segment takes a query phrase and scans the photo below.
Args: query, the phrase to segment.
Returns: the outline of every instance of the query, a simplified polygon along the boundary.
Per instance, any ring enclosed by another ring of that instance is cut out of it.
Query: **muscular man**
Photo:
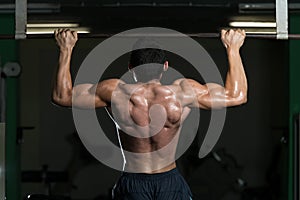
[[[118,79],[110,79],[102,81],[97,84],[82,84],[73,86],[70,73],[70,63],[72,50],[77,40],[77,33],[69,30],[56,30],[55,36],[60,52],[59,63],[53,89],[53,101],[57,104],[64,106],[74,106],[87,109],[97,107],[106,107],[113,113],[114,119],[118,125],[120,137],[126,163],[124,170],[114,189],[114,199],[137,200],[149,200],[153,199],[166,200],[188,200],[193,198],[188,186],[177,170],[174,158],[182,124],[192,107],[196,107],[204,109],[210,109],[241,105],[247,101],[247,81],[239,51],[245,39],[245,30],[222,30],[221,39],[227,51],[229,66],[224,87],[214,83],[203,84],[191,79],[177,79],[170,85],[162,85],[160,81],[163,73],[167,73],[168,65],[164,52],[158,48],[145,48],[132,51],[129,64],[129,68],[136,83],[131,85]],[[153,65],[148,63],[157,63]]]

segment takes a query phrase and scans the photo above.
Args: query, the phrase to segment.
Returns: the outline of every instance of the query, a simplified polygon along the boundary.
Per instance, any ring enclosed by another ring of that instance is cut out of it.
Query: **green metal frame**
[[[289,100],[289,142],[289,183],[288,187],[289,195],[289,200],[294,200],[294,174],[293,170],[294,164],[294,140],[293,142],[294,134],[293,119],[294,115],[300,112],[300,40],[290,40],[289,45],[289,67],[290,71],[289,74],[289,93],[290,91]],[[290,33],[300,33],[300,14],[290,14]]]
[[[8,77],[6,80],[6,144],[6,198],[10,200],[17,200],[21,199],[20,186],[21,181],[20,180],[20,152],[19,145],[17,145],[18,108],[18,78],[14,78]],[[0,52],[1,62],[3,66],[7,62],[16,62],[18,57],[17,44],[18,42],[15,40],[0,40]],[[0,23],[1,25],[0,34],[14,34],[15,24],[15,16],[11,14],[0,14]]]

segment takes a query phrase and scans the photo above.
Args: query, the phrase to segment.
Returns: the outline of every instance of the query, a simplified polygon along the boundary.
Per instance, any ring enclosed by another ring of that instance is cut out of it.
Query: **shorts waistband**
[[[136,173],[122,172],[122,176],[126,176],[126,177],[138,179],[142,179],[146,180],[144,179],[154,180],[159,179],[170,176],[174,175],[179,174],[179,172],[177,168],[173,168],[175,169],[172,169],[168,171],[160,173],[155,173],[151,174],[145,173]]]

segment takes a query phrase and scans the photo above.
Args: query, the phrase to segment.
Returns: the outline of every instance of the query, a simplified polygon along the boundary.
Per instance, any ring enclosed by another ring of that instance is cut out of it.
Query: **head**
[[[155,41],[147,39],[139,39],[134,46],[135,51],[134,49],[131,53],[129,64],[129,68],[132,73],[135,80],[135,81],[140,82],[147,82],[153,80],[160,80],[164,71],[166,71],[168,67],[168,63],[166,59],[165,51],[160,48],[160,47]]]

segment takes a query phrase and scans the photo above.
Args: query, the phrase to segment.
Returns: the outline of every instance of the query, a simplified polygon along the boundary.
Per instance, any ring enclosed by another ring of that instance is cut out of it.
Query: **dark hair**
[[[145,82],[147,82],[154,79],[159,79],[161,74],[163,71],[163,65],[166,61],[166,58],[165,51],[160,48],[160,47],[155,41],[147,39],[141,39],[136,42],[135,46],[134,46],[136,50],[131,51],[130,62],[130,66],[133,68],[137,67],[135,70],[136,77],[138,81]],[[146,64],[151,64],[146,66],[140,66]],[[149,48],[144,48],[146,47],[151,47]]]

